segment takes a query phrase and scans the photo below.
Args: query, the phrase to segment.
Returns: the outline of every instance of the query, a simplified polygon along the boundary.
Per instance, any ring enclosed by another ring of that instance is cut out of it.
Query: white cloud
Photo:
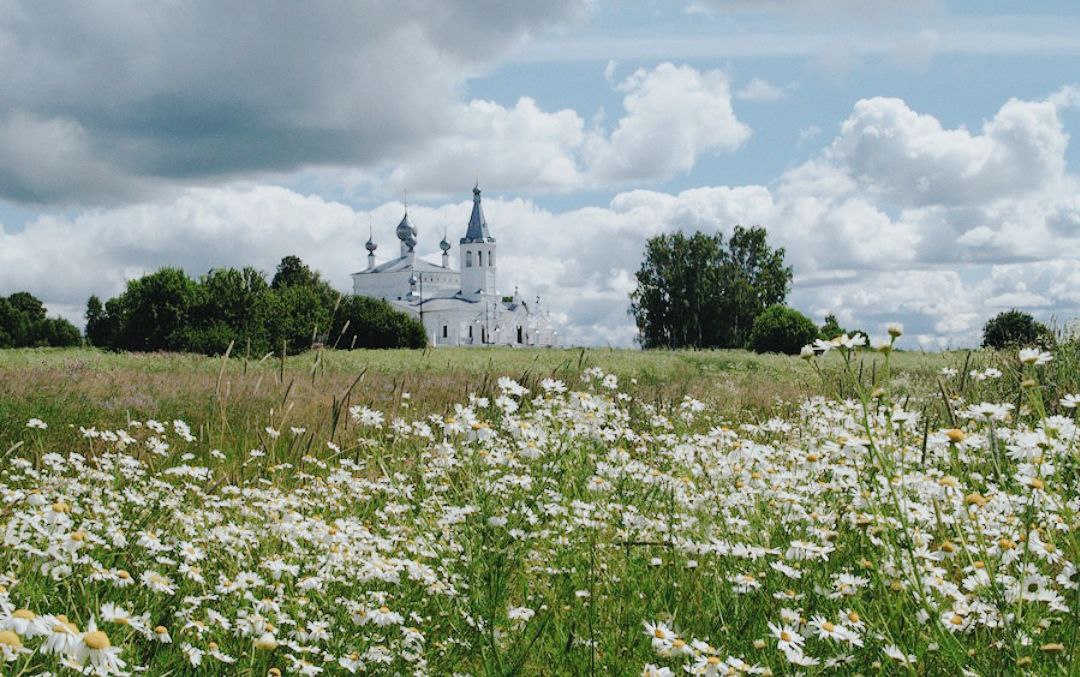
[[[427,196],[450,196],[475,174],[489,189],[541,193],[606,188],[636,181],[662,180],[692,169],[702,155],[736,150],[751,134],[750,128],[735,117],[727,77],[719,70],[701,72],[691,67],[662,63],[651,69],[641,69],[615,86],[623,95],[624,113],[609,132],[604,129],[602,115],[587,127],[579,112],[569,109],[551,112],[541,109],[533,99],[524,96],[512,107],[477,99],[449,110],[442,134],[376,171],[354,173],[353,182],[367,190],[398,192],[420,188]]]
[[[786,98],[786,94],[783,88],[763,79],[758,78],[754,78],[736,92],[735,97],[740,100],[753,101],[778,101]]]
[[[732,108],[730,87],[726,75],[718,70],[700,72],[690,67],[663,63],[650,70],[639,69],[618,86],[626,95],[623,103],[627,113],[609,137],[596,136],[590,140],[586,153],[587,163],[595,178],[601,181],[623,181],[672,175],[692,168],[701,153],[736,149],[750,137],[750,128],[737,119]]]
[[[1068,140],[1054,105],[1046,101],[1008,101],[991,120],[984,123],[980,134],[974,134],[963,128],[944,129],[934,116],[914,112],[901,99],[879,98],[858,100],[853,112],[841,127],[841,135],[832,143],[827,156],[833,163],[847,167],[866,189],[896,204],[905,205],[943,204],[947,205],[982,204],[1004,197],[1022,196],[1052,185],[1063,177],[1065,166],[1064,153]]]

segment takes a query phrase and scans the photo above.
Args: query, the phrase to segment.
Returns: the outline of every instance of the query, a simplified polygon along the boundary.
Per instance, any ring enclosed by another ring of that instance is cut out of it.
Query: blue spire
[[[473,208],[465,237],[460,240],[461,244],[471,243],[494,242],[494,238],[490,236],[487,223],[482,210],[481,201],[481,191],[477,184],[473,190]]]

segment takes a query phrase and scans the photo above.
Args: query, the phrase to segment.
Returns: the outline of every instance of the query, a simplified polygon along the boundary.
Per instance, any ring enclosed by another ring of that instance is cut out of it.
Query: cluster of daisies
[[[236,449],[198,439],[186,422],[134,421],[120,429],[83,428],[79,449],[49,449],[47,432],[60,421],[30,420],[26,427],[37,443],[17,449],[0,470],[0,652],[13,673],[108,675],[200,671],[210,674],[449,674],[582,672],[709,675],[884,671],[987,673],[1005,666],[1056,671],[1068,665],[1077,604],[1078,429],[1072,416],[1049,416],[1024,403],[953,402],[956,422],[932,427],[920,401],[892,402],[885,391],[863,401],[806,400],[787,417],[737,423],[718,419],[707,404],[690,398],[667,408],[630,396],[614,375],[588,368],[575,388],[552,377],[525,384],[503,377],[491,394],[473,396],[443,414],[409,418],[405,405],[388,412],[357,404],[331,438],[315,424],[303,427],[271,419],[258,435],[260,449]],[[1022,352],[1021,367],[1032,380],[1051,355]],[[1059,408],[1072,413],[1080,396],[1069,396]],[[851,338],[818,351],[855,348]]]

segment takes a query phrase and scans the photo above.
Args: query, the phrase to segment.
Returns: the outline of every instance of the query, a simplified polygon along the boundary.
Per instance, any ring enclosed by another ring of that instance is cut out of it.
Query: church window
[[[490,251],[488,255],[488,263],[489,267],[491,267],[495,266],[495,253],[494,251]]]
[[[484,252],[481,251],[477,252],[478,260],[478,265],[479,267],[483,267],[483,253]]]
[[[465,254],[465,263],[466,267],[473,267],[472,256],[472,252],[468,250]]]
[[[469,339],[472,339],[473,337],[473,327],[471,326],[469,326],[468,331],[468,335]]]
[[[442,334],[443,338],[447,338],[448,336],[448,327],[447,325],[443,325],[442,330]]]

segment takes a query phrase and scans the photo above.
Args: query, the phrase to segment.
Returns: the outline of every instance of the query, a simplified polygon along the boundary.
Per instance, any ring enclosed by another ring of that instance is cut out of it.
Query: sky
[[[491,232],[499,244],[499,290],[541,297],[557,322],[563,344],[632,346],[637,331],[626,309],[646,239],[663,232],[731,232],[735,225],[764,225],[795,271],[788,303],[820,323],[828,312],[877,336],[894,320],[905,324],[904,347],[927,349],[976,345],[987,318],[1016,307],[1062,325],[1080,314],[1080,149],[1069,137],[1080,129],[1080,3],[919,0],[547,0],[419,0],[206,2],[47,2],[0,0],[0,295],[26,289],[81,327],[87,297],[117,295],[128,280],[171,264],[197,276],[215,267],[253,265],[270,274],[283,255],[298,254],[341,291],[351,290],[350,273],[366,268],[365,242],[371,228],[381,261],[397,254],[394,233],[406,193],[422,256],[436,262],[444,231],[452,242],[466,230],[474,182],[479,181]]]

